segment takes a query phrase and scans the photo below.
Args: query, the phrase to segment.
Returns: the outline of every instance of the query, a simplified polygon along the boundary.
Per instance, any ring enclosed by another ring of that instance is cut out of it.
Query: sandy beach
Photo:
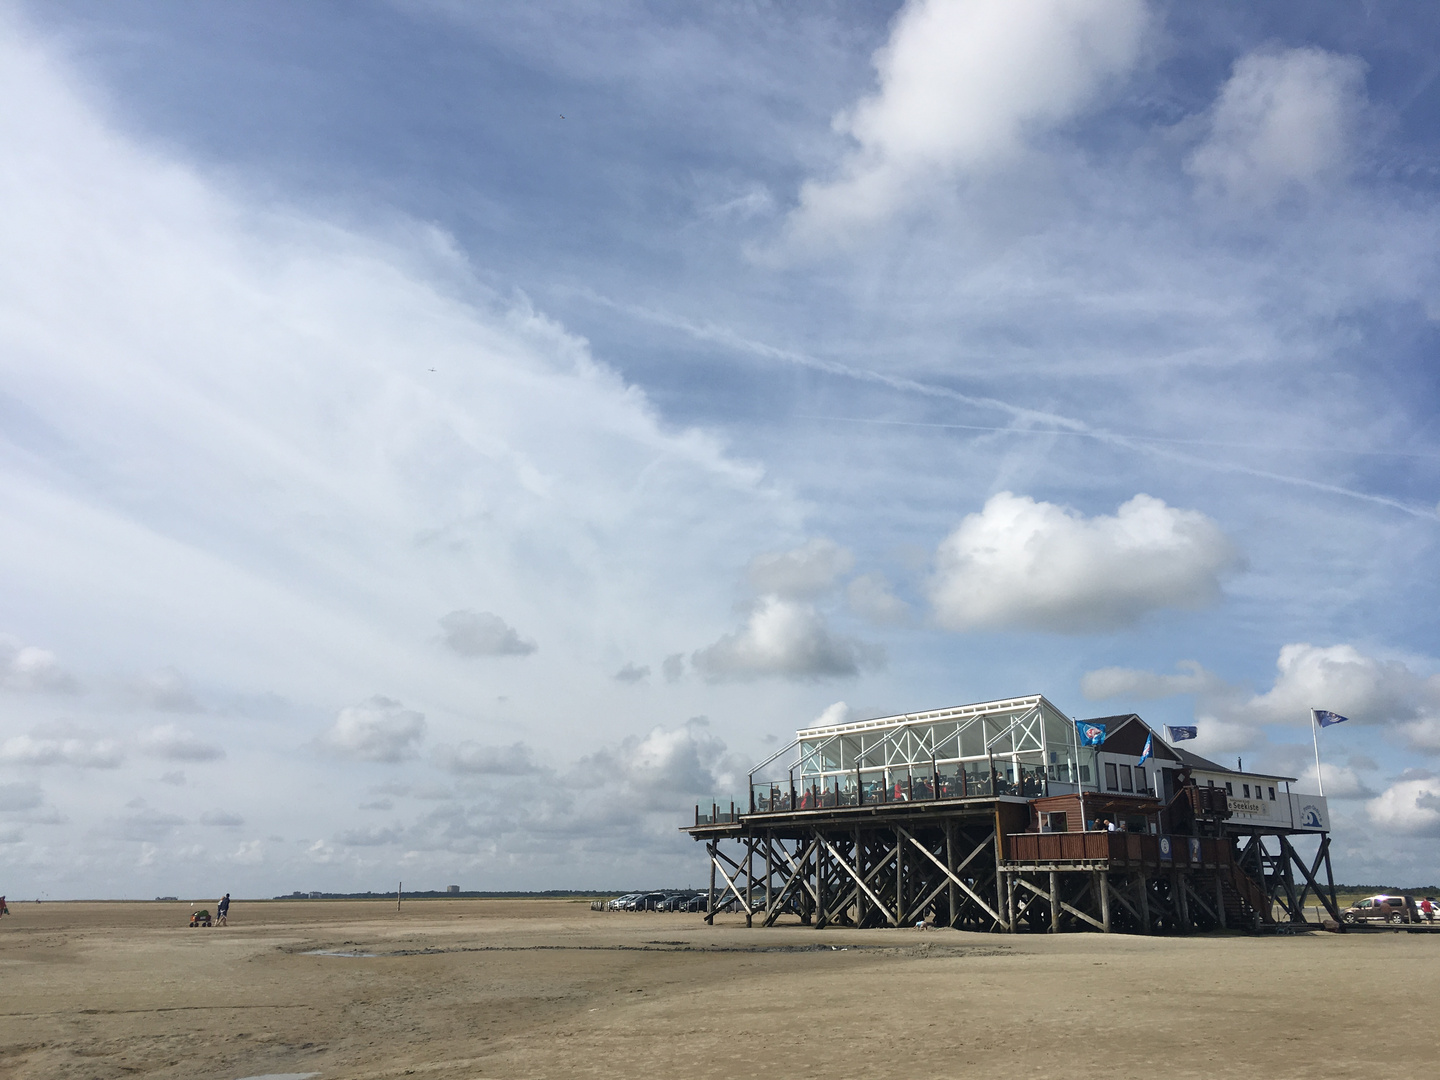
[[[320,1078],[645,1076],[650,1077],[917,1077],[958,1075],[1091,1076],[1426,1077],[1435,1075],[1440,935],[1315,933],[1290,938],[977,935],[943,930],[815,931],[797,926],[747,930],[736,916],[707,928],[698,915],[593,912],[585,901],[410,901],[406,902],[235,902],[228,928],[188,929],[189,903],[15,903],[0,927],[0,960],[5,1004],[0,1013],[0,1076],[30,1079],[140,1077],[228,1080],[265,1074],[314,1073]]]

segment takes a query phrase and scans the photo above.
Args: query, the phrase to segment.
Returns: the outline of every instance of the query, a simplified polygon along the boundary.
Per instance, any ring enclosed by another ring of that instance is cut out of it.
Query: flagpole
[[[1083,834],[1087,829],[1084,801],[1084,793],[1080,775],[1080,752],[1078,736],[1078,722],[1072,716],[1072,736],[1075,746],[1074,774],[1077,790],[1079,794],[1079,801],[1081,817],[1080,824],[1080,830]]]
[[[1321,766],[1320,755],[1318,745],[1318,731],[1319,727],[1316,715],[1316,709],[1310,709],[1312,725],[1312,738],[1314,743],[1317,774],[1317,784],[1319,788],[1319,795],[1323,798],[1323,778],[1321,774]]]

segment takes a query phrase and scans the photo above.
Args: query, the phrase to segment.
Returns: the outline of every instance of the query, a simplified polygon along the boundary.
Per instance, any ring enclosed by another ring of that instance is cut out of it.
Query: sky
[[[19,898],[198,896],[405,888],[592,889],[701,884],[705,855],[680,831],[697,803],[743,797],[746,771],[817,719],[859,718],[1037,693],[1078,718],[1137,711],[1153,724],[1196,724],[1198,753],[1317,784],[1309,709],[1349,716],[1320,736],[1338,880],[1406,885],[1440,880],[1440,437],[1440,48],[1440,11],[1423,3],[1172,3],[1123,0],[470,4],[447,0],[224,4],[7,1],[0,4],[0,794],[0,890]]]

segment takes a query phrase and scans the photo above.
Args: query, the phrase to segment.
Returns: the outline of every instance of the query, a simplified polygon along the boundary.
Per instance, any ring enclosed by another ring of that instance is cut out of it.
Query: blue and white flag
[[[1173,743],[1197,738],[1197,726],[1167,726],[1168,739]]]
[[[1104,743],[1106,736],[1106,725],[1076,721],[1075,724],[1080,741],[1085,746],[1098,746]]]
[[[1314,718],[1322,728],[1345,722],[1350,718],[1329,711],[1323,710],[1311,710]]]
[[[1153,735],[1148,735],[1145,743],[1138,764],[1143,765],[1146,761],[1152,757],[1153,751]]]

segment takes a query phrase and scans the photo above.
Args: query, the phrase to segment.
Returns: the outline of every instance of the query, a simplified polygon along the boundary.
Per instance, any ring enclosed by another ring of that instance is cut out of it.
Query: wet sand
[[[607,1077],[1205,1077],[1432,1077],[1440,1073],[1440,935],[1319,933],[1289,938],[980,935],[940,930],[816,931],[796,926],[747,930],[735,915],[707,928],[698,915],[591,912],[586,901],[455,901],[388,902],[234,902],[229,928],[188,929],[189,903],[17,903],[0,923],[0,1077],[79,1080],[139,1077],[227,1080],[267,1073],[318,1073],[318,1078]]]

